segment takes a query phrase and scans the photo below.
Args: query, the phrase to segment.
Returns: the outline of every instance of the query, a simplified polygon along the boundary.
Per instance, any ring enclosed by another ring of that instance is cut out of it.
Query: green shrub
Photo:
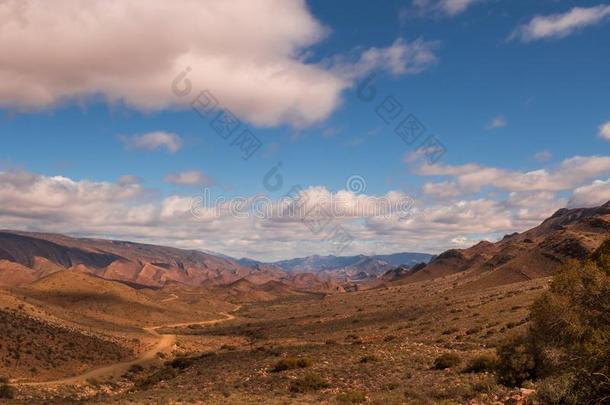
[[[541,381],[537,386],[536,398],[540,403],[547,404],[577,404],[579,403],[573,392],[574,380],[571,375],[564,374],[556,377],[549,377]]]
[[[610,396],[610,239],[601,245],[585,263],[573,262],[555,274],[550,289],[533,304],[530,315],[531,325],[527,333],[512,344],[498,347],[499,364],[498,373],[501,382],[510,385],[518,385],[527,379],[544,378],[540,383],[540,395],[543,403],[604,403]]]
[[[448,353],[442,355],[435,359],[433,367],[434,369],[441,370],[458,366],[461,362],[460,356],[454,353]]]
[[[499,381],[504,385],[512,387],[521,385],[524,381],[533,380],[539,376],[540,364],[536,349],[534,347],[531,339],[528,336],[518,335],[509,338],[497,347],[498,361],[497,371]]]
[[[472,359],[468,364],[464,370],[464,372],[472,373],[476,373],[491,372],[495,370],[497,361],[493,356],[485,355],[481,355]]]
[[[272,372],[279,372],[293,369],[310,367],[313,363],[312,359],[306,358],[286,357],[277,362],[274,367],[269,370]]]
[[[293,381],[290,386],[290,392],[301,393],[315,391],[325,388],[329,387],[328,382],[324,378],[317,374],[313,373],[308,373],[304,375],[304,376]]]

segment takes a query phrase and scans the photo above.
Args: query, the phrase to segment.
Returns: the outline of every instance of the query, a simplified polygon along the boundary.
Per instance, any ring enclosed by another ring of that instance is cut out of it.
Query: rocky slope
[[[413,282],[436,278],[461,272],[477,277],[479,285],[490,285],[517,282],[550,275],[557,269],[571,260],[583,260],[605,240],[610,237],[610,201],[602,206],[593,208],[561,209],[538,226],[525,232],[507,235],[500,241],[493,243],[483,241],[467,249],[448,250],[435,258],[427,265],[406,274],[400,278],[402,282]]]
[[[66,270],[91,274],[104,279],[118,281],[134,286],[159,288],[167,284],[176,283],[188,286],[212,288],[219,286],[231,285],[242,279],[254,285],[261,285],[274,281],[279,281],[297,289],[325,292],[335,291],[338,287],[327,280],[314,276],[307,278],[296,278],[276,266],[259,264],[250,266],[241,264],[229,257],[193,250],[188,250],[122,241],[96,239],[74,238],[57,234],[32,233],[16,231],[0,231],[0,286],[7,287],[32,283],[44,277],[59,271]]]
[[[102,278],[155,287],[161,286],[168,282],[173,281],[189,285],[215,284],[225,284],[233,282],[249,274],[252,270],[231,260],[197,251],[119,241],[75,238],[54,234],[29,233],[13,231],[2,231],[0,235],[0,269],[4,286],[20,280],[35,280],[45,275],[61,269],[67,269],[91,273]],[[9,262],[14,269],[7,270]]]

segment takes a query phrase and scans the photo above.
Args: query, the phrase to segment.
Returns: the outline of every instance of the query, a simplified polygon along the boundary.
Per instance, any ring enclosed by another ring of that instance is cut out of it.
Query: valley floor
[[[258,403],[272,404],[335,403],[419,404],[432,403],[501,403],[509,397],[522,397],[524,393],[498,386],[493,376],[485,372],[466,372],[465,368],[474,357],[493,353],[494,346],[507,336],[527,328],[528,305],[549,285],[545,278],[480,290],[469,286],[468,279],[458,274],[436,280],[348,293],[299,296],[272,301],[245,304],[231,316],[219,313],[224,322],[176,322],[163,327],[149,327],[149,331],[164,336],[175,336],[176,340],[167,356],[160,354],[155,362],[131,363],[126,371],[112,378],[98,378],[49,386],[16,385],[15,401],[34,403],[42,400],[59,403],[179,403],[231,404]],[[435,367],[435,360],[444,354],[454,354],[455,363],[446,368]]]

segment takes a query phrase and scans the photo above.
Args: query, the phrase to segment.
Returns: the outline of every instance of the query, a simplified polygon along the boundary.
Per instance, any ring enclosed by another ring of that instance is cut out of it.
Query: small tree
[[[497,350],[500,359],[499,374],[502,381],[502,368],[510,370],[514,361],[510,353],[519,348],[518,352],[526,361],[521,363],[526,365],[524,374],[513,379],[507,378],[502,382],[518,384],[524,379],[546,377],[570,382],[563,403],[600,403],[610,398],[610,239],[601,245],[584,264],[574,262],[556,274],[549,290],[532,305],[531,312],[532,324],[527,335],[508,345],[502,346]]]

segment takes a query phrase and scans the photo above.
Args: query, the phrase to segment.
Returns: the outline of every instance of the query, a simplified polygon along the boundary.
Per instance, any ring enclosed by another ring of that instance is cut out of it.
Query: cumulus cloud
[[[0,3],[0,66],[0,105],[7,108],[30,109],[49,107],[68,100],[96,97],[123,103],[139,110],[154,111],[169,108],[187,108],[199,91],[210,90],[222,106],[241,118],[256,125],[271,126],[286,123],[302,127],[323,120],[340,104],[342,91],[351,86],[353,78],[342,77],[332,65],[306,62],[309,48],[324,39],[330,32],[310,13],[305,0],[235,0],[230,2],[213,0],[177,0],[170,2],[159,0],[93,0],[85,2],[73,0],[42,1],[5,0]],[[431,58],[422,41],[412,44],[399,40],[388,48],[372,48],[364,52],[361,62],[352,71],[360,73],[373,68],[384,68],[398,74],[420,71]],[[172,90],[172,83],[186,70],[191,91],[188,97]]]
[[[599,126],[599,136],[604,139],[610,141],[610,122],[607,122]]]
[[[431,202],[417,201],[396,190],[381,196],[357,194],[344,190],[333,192],[323,187],[308,187],[296,193],[306,215],[294,217],[286,215],[289,206],[282,200],[268,200],[271,211],[262,210],[263,195],[236,197],[216,200],[199,196],[163,195],[131,181],[105,182],[72,179],[59,176],[44,176],[27,172],[0,172],[0,223],[6,228],[55,232],[86,236],[123,239],[188,248],[213,250],[234,256],[247,256],[268,260],[313,254],[332,254],[337,252],[328,237],[338,225],[348,232],[353,241],[342,254],[371,253],[385,253],[408,250],[439,252],[450,247],[461,247],[468,241],[500,238],[502,234],[526,229],[536,225],[567,202],[550,191],[512,191],[506,198],[474,197]],[[595,197],[608,192],[610,180],[577,189],[570,203],[577,204],[586,201],[585,196]],[[311,227],[326,224],[319,233]]]
[[[165,181],[171,184],[178,185],[190,185],[211,186],[215,184],[213,180],[206,174],[202,172],[194,170],[175,173],[170,173],[165,176]]]
[[[520,26],[514,30],[509,39],[519,39],[524,42],[529,42],[542,39],[555,38],[563,38],[577,31],[586,27],[598,24],[606,20],[610,14],[610,5],[599,5],[587,8],[579,7],[575,7],[566,13],[562,13],[545,16],[536,16],[528,23]]]
[[[568,203],[569,207],[591,207],[598,206],[610,201],[610,179],[606,180],[596,180],[591,184],[576,188],[571,198]]]
[[[181,148],[183,143],[181,137],[176,134],[160,131],[156,131],[144,134],[128,136],[123,135],[119,137],[127,149],[147,150],[151,151],[164,148],[171,153],[175,153]]]
[[[549,170],[542,169],[524,172],[492,167],[486,167],[475,164],[469,164],[456,166],[424,163],[414,169],[418,174],[428,176],[442,176],[454,178],[453,180],[436,183],[429,183],[424,186],[424,192],[441,197],[454,196],[479,192],[485,187],[507,191],[554,191],[571,190],[596,177],[610,172],[610,156],[576,156],[565,160],[555,167]]]

